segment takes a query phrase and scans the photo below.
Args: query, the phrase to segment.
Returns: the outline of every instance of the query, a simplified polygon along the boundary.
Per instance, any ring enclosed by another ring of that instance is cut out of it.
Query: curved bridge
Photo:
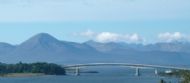
[[[80,68],[83,67],[98,66],[118,66],[129,67],[136,68],[136,72],[135,75],[138,76],[139,76],[139,69],[142,68],[150,68],[155,69],[155,74],[158,74],[157,69],[163,69],[178,70],[190,70],[190,68],[186,68],[173,66],[168,66],[156,65],[152,65],[140,64],[136,64],[122,63],[90,63],[88,64],[82,64],[68,65],[62,67],[65,68],[75,68],[76,69],[75,73],[77,76],[80,75]]]

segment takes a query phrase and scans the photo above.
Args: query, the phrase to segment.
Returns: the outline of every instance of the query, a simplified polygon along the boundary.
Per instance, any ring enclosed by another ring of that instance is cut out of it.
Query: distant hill
[[[7,43],[0,43],[0,55],[3,55],[8,53],[12,51],[17,47],[12,45],[11,45]]]
[[[96,42],[91,40],[83,43],[79,43],[59,40],[46,33],[40,33],[30,38],[24,42],[19,45],[14,46],[6,43],[0,43],[0,61],[5,62],[11,63],[15,63],[20,61],[25,62],[50,62],[62,64],[80,63],[111,62],[119,62],[121,63],[126,62],[131,63],[152,64],[156,64],[175,65],[190,65],[190,50],[189,52],[190,47],[190,43],[188,42],[180,42],[162,43],[150,44],[146,45],[138,44],[116,43],[115,42],[103,43]]]

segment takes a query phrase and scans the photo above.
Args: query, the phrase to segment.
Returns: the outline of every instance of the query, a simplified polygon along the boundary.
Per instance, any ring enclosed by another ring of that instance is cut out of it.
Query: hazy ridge
[[[116,43],[114,42],[106,43],[102,43],[96,42],[91,40],[83,43],[79,43],[59,40],[46,33],[40,33],[30,38],[24,42],[19,45],[11,45],[7,43],[0,43],[0,61],[2,62],[13,63],[21,61],[24,62],[50,62],[62,64],[81,63],[86,63],[107,62],[113,62],[122,63],[126,62],[131,63],[152,64],[156,64],[175,65],[179,65],[183,66],[190,65],[190,50],[189,52],[190,47],[190,43],[188,42],[180,42],[162,43],[150,44],[146,45],[138,44]]]

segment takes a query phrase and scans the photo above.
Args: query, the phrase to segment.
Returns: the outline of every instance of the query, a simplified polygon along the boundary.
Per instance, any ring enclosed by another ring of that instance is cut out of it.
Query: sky
[[[148,43],[161,42],[184,41],[190,41],[190,0],[0,0],[0,42],[6,42],[12,44],[19,44],[36,34],[41,33],[48,33],[52,35],[61,40],[71,41],[78,42],[83,42],[89,40],[94,40],[100,42],[116,42],[139,43]]]

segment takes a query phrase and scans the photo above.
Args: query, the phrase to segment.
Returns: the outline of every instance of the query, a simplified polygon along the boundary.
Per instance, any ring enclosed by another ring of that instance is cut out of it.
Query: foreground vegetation
[[[27,77],[40,76],[44,76],[46,74],[38,73],[10,73],[8,74],[4,74],[0,75],[0,77]]]
[[[43,75],[41,74],[48,75],[65,75],[65,69],[58,65],[50,63],[33,63],[27,64],[29,63],[25,63],[19,62],[21,63],[13,64],[8,64],[0,63],[0,76],[9,76],[24,75],[22,76],[27,75]]]
[[[181,83],[190,83],[190,71],[186,70],[175,70],[171,73],[166,73],[168,74],[164,73],[160,73],[160,75],[169,76],[175,76],[181,78]],[[165,82],[160,82],[163,83]]]

